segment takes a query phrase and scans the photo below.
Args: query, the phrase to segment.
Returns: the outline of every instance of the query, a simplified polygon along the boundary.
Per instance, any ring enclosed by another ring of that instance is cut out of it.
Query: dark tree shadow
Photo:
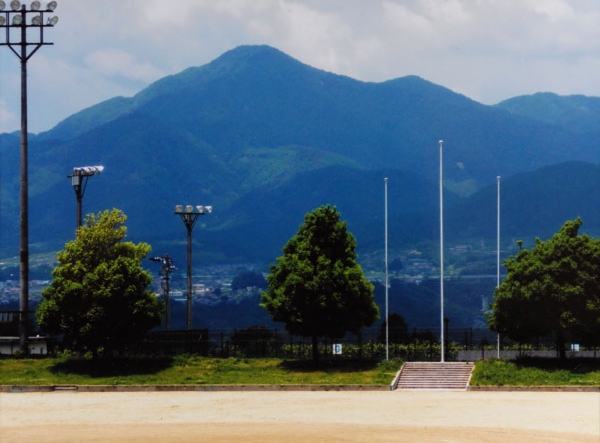
[[[516,360],[517,366],[525,368],[535,368],[547,371],[561,371],[565,370],[575,374],[586,374],[600,370],[600,358],[568,358],[564,359],[556,358],[547,358],[521,357]]]
[[[86,359],[87,358],[71,358],[53,365],[49,370],[54,374],[69,374],[86,375],[92,377],[107,377],[137,375],[154,374],[159,372],[172,366],[174,360],[170,357],[120,357],[116,358]]]
[[[357,372],[371,370],[375,368],[378,364],[378,362],[374,360],[362,359],[343,359],[321,359],[317,361],[311,360],[291,360],[281,362],[279,366],[283,369],[299,372],[311,372],[315,371],[336,372]]]

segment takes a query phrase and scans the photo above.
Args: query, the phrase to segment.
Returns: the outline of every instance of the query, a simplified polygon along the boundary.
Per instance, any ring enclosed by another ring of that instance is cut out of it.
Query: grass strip
[[[575,358],[562,360],[537,358],[523,358],[515,361],[489,360],[477,362],[470,382],[471,386],[600,386],[600,359],[579,359]]]
[[[41,386],[48,385],[299,385],[353,385],[374,386],[389,385],[402,364],[398,359],[380,362],[342,359],[321,361],[317,366],[311,361],[289,361],[278,359],[211,358],[196,356],[179,355],[171,357],[151,358],[118,358],[95,360],[68,357],[35,359],[0,359],[0,385],[18,386],[23,385]],[[471,380],[471,386],[600,386],[600,359],[568,359],[563,361],[552,359],[520,359],[516,361],[490,360],[477,362]]]
[[[120,358],[97,360],[66,358],[28,359],[0,359],[0,385],[186,385],[190,384],[199,385],[286,385],[309,384],[332,385],[389,385],[402,364],[398,361],[380,362],[357,360],[322,361],[316,367],[312,362],[302,361],[286,361],[279,359],[222,359],[193,356],[177,356],[170,358]]]

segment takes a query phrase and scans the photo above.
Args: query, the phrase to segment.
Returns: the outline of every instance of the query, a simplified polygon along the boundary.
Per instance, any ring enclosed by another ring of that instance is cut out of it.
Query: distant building
[[[433,271],[433,267],[429,260],[425,259],[408,259],[405,263],[405,271],[407,275],[411,276],[427,274]]]
[[[451,248],[450,247],[450,251],[456,254],[463,254],[470,253],[472,250],[472,246],[467,244],[463,244],[465,245],[457,245]]]
[[[29,337],[28,343],[29,349],[29,355],[47,355],[48,351],[48,337],[37,336],[33,337]],[[20,337],[0,337],[0,355],[12,355],[20,350]]]

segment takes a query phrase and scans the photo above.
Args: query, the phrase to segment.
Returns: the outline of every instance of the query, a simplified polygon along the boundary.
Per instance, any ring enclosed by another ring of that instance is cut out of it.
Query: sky
[[[596,0],[95,0],[57,0],[58,25],[45,29],[45,40],[55,43],[39,49],[28,61],[28,130],[34,133],[46,131],[76,112],[116,96],[130,97],[164,76],[178,73],[189,67],[207,64],[225,52],[241,45],[268,44],[310,66],[363,81],[379,82],[414,74],[482,103],[491,105],[512,97],[540,92],[553,92],[561,95],[580,94],[600,97],[600,2]],[[20,62],[7,46],[0,46],[0,133],[20,130]],[[6,42],[2,31],[0,43]]]

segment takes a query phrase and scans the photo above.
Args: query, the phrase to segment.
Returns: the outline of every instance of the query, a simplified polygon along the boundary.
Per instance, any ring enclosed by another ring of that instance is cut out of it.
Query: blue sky
[[[562,95],[577,94],[600,96],[600,2],[592,0],[188,0],[58,0],[58,25],[46,31],[46,38],[55,44],[40,49],[28,62],[29,130],[36,133],[47,130],[73,113],[115,96],[131,96],[161,77],[179,72],[188,67],[206,64],[232,48],[245,44],[268,44],[311,66],[364,81],[383,81],[407,75],[417,75],[486,104],[494,104],[513,96],[551,91]],[[0,132],[11,132],[20,129],[20,71],[18,58],[3,46],[0,50]]]

